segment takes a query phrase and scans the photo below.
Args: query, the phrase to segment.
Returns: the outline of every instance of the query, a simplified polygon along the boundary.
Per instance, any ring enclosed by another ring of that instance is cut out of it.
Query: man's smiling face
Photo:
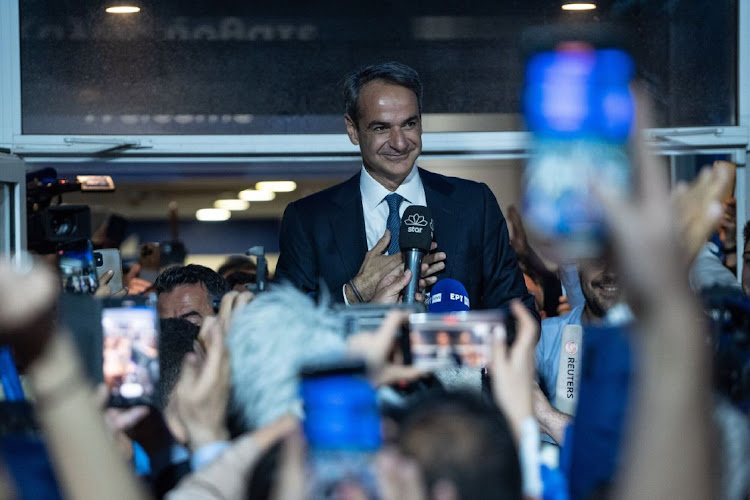
[[[422,131],[421,118],[416,94],[407,88],[380,80],[375,80],[365,84],[360,93],[357,104],[359,113],[358,123],[354,123],[351,117],[346,116],[347,132],[353,144],[359,145],[364,166],[370,175],[389,190],[394,191],[409,174],[422,148],[421,135]]]
[[[621,300],[622,294],[622,290],[616,273],[607,264],[597,261],[588,261],[579,263],[579,275],[581,287],[586,303],[586,307],[589,311],[591,315],[597,318],[603,318],[609,310]]]

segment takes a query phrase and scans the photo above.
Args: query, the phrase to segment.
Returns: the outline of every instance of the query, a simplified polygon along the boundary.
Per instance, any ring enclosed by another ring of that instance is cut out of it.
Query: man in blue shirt
[[[568,315],[546,319],[542,323],[542,333],[537,349],[537,362],[540,384],[546,393],[536,390],[535,411],[541,429],[561,445],[560,464],[568,479],[572,498],[585,498],[597,490],[606,491],[616,470],[627,408],[632,366],[629,329],[627,325],[632,319],[628,307],[621,303],[621,290],[617,276],[604,261],[580,263],[579,276],[585,303],[574,308]],[[572,416],[557,410],[553,405],[562,407],[564,398],[556,398],[559,368],[564,368],[567,383],[569,365],[560,366],[560,349],[566,348],[566,358],[571,355],[562,332],[569,325],[580,325],[584,330],[578,349],[582,356],[579,382],[575,382],[575,388],[578,392],[575,406],[567,410],[575,413],[575,423],[571,426]]]
[[[537,368],[542,395],[537,392],[537,417],[543,430],[559,443],[564,432],[564,428],[570,421],[570,416],[555,410],[555,403],[560,355],[564,328],[568,325],[593,326],[602,326],[608,313],[621,299],[621,290],[616,273],[606,262],[599,260],[590,260],[579,263],[579,274],[581,291],[585,300],[584,304],[576,306],[567,315],[547,318],[542,321],[541,335],[537,347]]]

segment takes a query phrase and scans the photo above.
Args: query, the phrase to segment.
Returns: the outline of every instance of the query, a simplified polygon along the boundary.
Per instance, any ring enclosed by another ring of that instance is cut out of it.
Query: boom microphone
[[[583,328],[579,325],[570,324],[563,327],[562,333],[555,401],[555,407],[559,410],[570,415],[575,415],[578,394],[580,389]]]
[[[459,281],[450,278],[446,278],[439,281],[433,286],[428,303],[428,312],[433,313],[447,313],[463,311],[467,311],[471,308],[468,294],[465,288]]]
[[[425,254],[429,252],[433,236],[433,221],[430,209],[425,206],[412,205],[407,207],[402,217],[399,233],[399,239],[400,247],[404,257],[404,269],[411,270],[411,279],[404,292],[404,303],[411,304],[415,302],[415,295],[418,290],[418,284],[421,274],[421,265]]]

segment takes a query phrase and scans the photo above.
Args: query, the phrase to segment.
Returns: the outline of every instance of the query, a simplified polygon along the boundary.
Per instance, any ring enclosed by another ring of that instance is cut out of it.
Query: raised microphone
[[[402,217],[399,233],[399,243],[404,259],[404,269],[411,270],[411,279],[404,291],[404,303],[413,305],[418,289],[418,285],[421,274],[421,266],[423,258],[430,250],[431,243],[433,239],[433,221],[430,209],[426,206],[412,205],[407,207]]]
[[[463,284],[456,280],[450,278],[446,278],[438,281],[432,288],[428,302],[428,312],[433,313],[450,313],[470,310],[470,303],[468,294]]]
[[[570,415],[575,415],[580,386],[581,373],[583,329],[580,325],[569,324],[563,327],[562,333],[555,401],[554,406],[559,410]]]

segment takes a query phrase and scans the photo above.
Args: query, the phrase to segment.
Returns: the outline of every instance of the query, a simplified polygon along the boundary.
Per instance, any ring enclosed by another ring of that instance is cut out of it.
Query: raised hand
[[[491,368],[493,394],[496,402],[503,411],[517,440],[520,439],[520,431],[523,420],[528,417],[533,415],[533,391],[536,366],[535,359],[535,348],[539,330],[539,324],[522,304],[517,299],[511,303],[511,311],[518,322],[516,339],[512,345],[508,348],[505,338],[495,338],[493,344],[493,356]]]
[[[128,290],[128,295],[138,295],[148,291],[153,287],[152,283],[137,276],[141,269],[140,264],[134,264],[123,278],[124,285]]]
[[[176,413],[177,417],[184,427],[189,446],[194,450],[212,442],[228,440],[229,435],[225,424],[230,385],[230,363],[223,330],[220,321],[214,317],[206,317],[199,335],[206,348],[206,357],[203,362],[193,353],[188,353],[183,362],[181,374],[169,405]]]
[[[60,289],[60,284],[55,272],[49,266],[27,254],[19,254],[12,259],[0,258],[0,333],[0,344],[10,345],[14,351],[16,362],[20,369],[37,358],[42,352],[54,330],[54,309]]]

